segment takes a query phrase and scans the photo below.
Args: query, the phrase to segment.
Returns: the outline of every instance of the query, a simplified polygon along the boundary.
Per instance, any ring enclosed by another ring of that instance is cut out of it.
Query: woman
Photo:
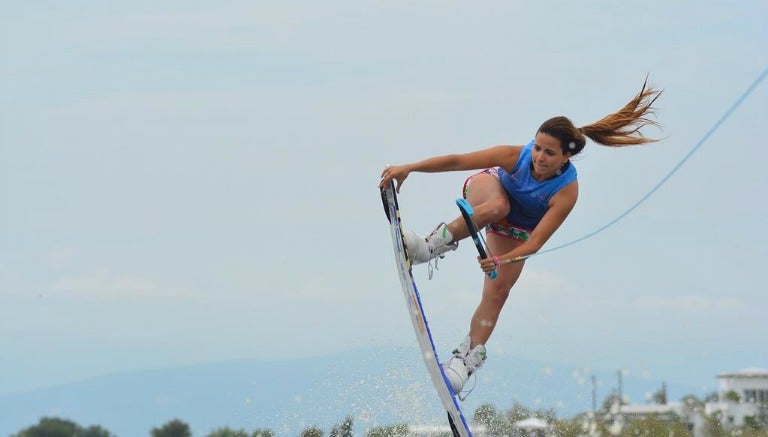
[[[646,117],[655,111],[652,105],[662,92],[647,86],[647,80],[638,94],[620,110],[594,123],[578,128],[566,117],[560,116],[547,120],[538,129],[534,139],[525,146],[496,146],[474,152],[433,157],[414,163],[386,167],[381,176],[380,187],[386,187],[394,179],[398,193],[410,172],[438,172],[472,170],[483,170],[469,177],[464,183],[463,194],[474,210],[475,224],[486,229],[486,240],[490,254],[488,258],[478,260],[481,269],[487,274],[496,269],[499,275],[494,279],[485,276],[481,300],[471,320],[468,334],[444,368],[456,394],[460,392],[469,376],[483,364],[486,358],[485,344],[493,332],[502,308],[525,263],[524,258],[538,251],[564,221],[576,203],[578,192],[577,172],[570,159],[584,149],[586,138],[605,146],[627,146],[657,141],[644,137],[640,132],[641,127],[658,124]],[[461,216],[448,223],[441,223],[425,238],[408,231],[403,237],[413,264],[427,262],[457,248],[459,241],[470,234]]]

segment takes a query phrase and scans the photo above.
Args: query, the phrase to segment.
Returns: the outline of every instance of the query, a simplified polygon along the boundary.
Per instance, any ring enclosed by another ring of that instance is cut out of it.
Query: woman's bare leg
[[[512,287],[518,279],[522,271],[525,261],[519,261],[499,266],[497,278],[491,279],[485,275],[481,300],[471,320],[470,329],[471,347],[481,344],[485,345],[496,326],[500,313],[506,301]],[[486,237],[489,251],[493,254],[503,254],[522,244],[518,241],[499,235],[488,233]]]

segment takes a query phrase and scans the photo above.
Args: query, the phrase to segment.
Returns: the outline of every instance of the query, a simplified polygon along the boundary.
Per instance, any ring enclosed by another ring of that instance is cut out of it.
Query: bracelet
[[[493,256],[493,261],[494,259],[495,264],[499,266],[507,264],[513,261],[511,259],[502,261],[498,256]]]

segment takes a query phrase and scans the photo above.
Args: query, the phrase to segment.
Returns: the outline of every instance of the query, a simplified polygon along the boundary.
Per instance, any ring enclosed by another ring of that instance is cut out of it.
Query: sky
[[[768,5],[764,2],[681,1],[609,2],[432,1],[100,1],[70,1],[0,2],[0,338],[0,393],[24,391],[114,372],[245,358],[298,358],[371,347],[415,346],[394,264],[390,238],[377,187],[382,167],[442,154],[468,152],[495,144],[527,144],[543,120],[561,114],[584,126],[620,108],[638,92],[646,78],[663,91],[657,116],[662,128],[644,131],[658,143],[616,150],[590,143],[576,161],[581,189],[577,206],[546,247],[556,247],[596,230],[628,209],[665,177],[768,66]],[[487,346],[490,354],[611,369],[715,387],[715,373],[768,365],[767,188],[768,149],[762,134],[768,112],[768,83],[761,83],[726,121],[662,187],[622,221],[580,243],[530,259]],[[472,245],[464,241],[429,281],[424,265],[413,268],[438,348],[450,350],[464,337],[483,282]],[[459,214],[454,203],[468,172],[410,175],[399,194],[404,225],[422,234]]]

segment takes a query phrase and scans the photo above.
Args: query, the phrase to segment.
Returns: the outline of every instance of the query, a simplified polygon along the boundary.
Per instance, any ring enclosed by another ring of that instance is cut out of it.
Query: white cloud
[[[178,288],[160,286],[153,279],[135,276],[116,276],[105,274],[92,274],[94,275],[68,276],[59,278],[51,285],[50,290],[56,295],[65,295],[69,297],[92,299],[162,299],[185,300],[194,299],[200,296],[200,293]]]
[[[633,307],[652,312],[657,311],[661,311],[677,313],[711,313],[712,315],[737,312],[746,309],[747,307],[744,301],[740,299],[726,296],[722,297],[713,297],[688,294],[690,295],[646,295],[638,297],[629,305]]]
[[[44,264],[51,267],[61,267],[67,265],[81,253],[80,249],[72,247],[54,247],[44,251],[41,255],[41,259]]]
[[[527,289],[535,290],[535,294],[547,298],[556,293],[561,293],[568,289],[568,281],[564,278],[553,271],[549,270],[544,270],[533,268],[529,266],[524,268],[523,273],[515,286],[520,288],[524,287]]]
[[[176,49],[211,50],[227,50],[284,45],[284,41],[296,40],[294,33],[301,28],[305,20],[301,15],[285,9],[281,11],[272,4],[269,9],[254,4],[244,3],[239,5],[226,5],[220,4],[202,9],[193,9],[187,6],[177,10],[138,7],[117,16],[113,14],[101,14],[92,10],[99,18],[60,20],[49,31],[61,33],[63,40],[71,44],[113,49],[122,45],[152,40],[161,49],[172,47]]]

